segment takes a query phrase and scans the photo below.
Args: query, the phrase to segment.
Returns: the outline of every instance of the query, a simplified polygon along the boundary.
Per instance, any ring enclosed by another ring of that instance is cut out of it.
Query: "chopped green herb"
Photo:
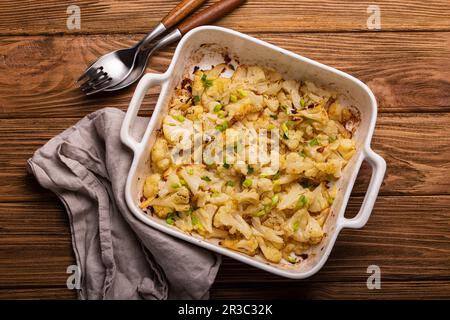
[[[265,215],[266,213],[266,211],[265,210],[261,210],[259,211],[254,215],[257,217],[261,217]]]
[[[310,139],[309,144],[311,146],[315,146],[319,144],[317,138],[315,138],[311,140]]]
[[[306,154],[302,151],[300,151],[299,154],[301,156],[304,158],[306,158]]]
[[[297,263],[297,258],[296,258],[292,256],[288,256],[287,260],[289,260],[287,261],[293,264]]]
[[[271,200],[271,202],[272,206],[276,206],[279,201],[279,195],[277,194],[273,196]]]
[[[172,183],[170,184],[171,188],[176,189],[180,188],[180,185],[177,183]]]
[[[308,199],[305,195],[301,195],[298,200],[297,203],[297,208],[299,208],[299,209],[304,207],[304,206],[308,204]]]
[[[171,214],[170,212],[166,218],[166,223],[170,225],[173,225],[175,222],[175,214],[176,214],[175,212],[171,212]]]
[[[197,227],[201,230],[203,230],[203,226],[200,222],[197,216],[193,214],[192,213],[191,218],[192,224]]]
[[[277,173],[271,178],[274,180],[275,180],[279,179],[281,175],[280,172],[281,171],[277,171]]]
[[[229,122],[225,121],[221,124],[216,126],[215,129],[221,132],[224,132],[228,127],[228,123]]]
[[[194,174],[194,170],[192,168],[188,168],[190,169],[187,169],[187,173],[190,175],[193,175]]]
[[[332,205],[334,201],[334,197],[330,196],[327,198],[328,203],[331,205]]]
[[[218,118],[223,119],[225,116],[225,112],[222,110],[221,109],[218,113]]]
[[[218,113],[222,108],[222,105],[221,104],[217,104],[214,108],[213,111],[214,113]]]
[[[278,118],[278,116],[276,115],[270,115],[270,116],[273,120],[277,120]]]
[[[208,80],[206,74],[202,74],[204,75],[202,76],[201,80],[203,83],[204,87],[206,87],[207,88],[212,86],[213,84],[213,80]]]
[[[292,128],[295,124],[295,122],[291,120],[289,120],[286,122],[286,126],[289,128]]]
[[[329,137],[329,142],[332,143],[336,141],[337,139],[337,137],[336,136],[333,136]]]
[[[293,225],[293,231],[296,232],[298,231],[300,226],[299,223],[300,222],[295,222]]]
[[[300,98],[300,105],[303,109],[305,106],[305,102],[303,98]]]
[[[289,138],[289,130],[286,122],[284,122],[281,126],[281,128],[284,133],[284,138],[287,139]]]
[[[182,115],[177,115],[176,117],[176,121],[177,120],[181,122],[184,122],[185,121],[185,117]]]
[[[183,186],[187,186],[187,184],[185,180],[184,179],[180,179],[180,184]]]
[[[276,128],[277,127],[273,124],[269,124],[268,126],[268,130],[272,130]]]
[[[207,182],[210,182],[212,180],[207,176],[202,176],[201,179]]]
[[[201,99],[200,96],[197,95],[193,97],[194,102],[196,103],[200,102]]]
[[[250,179],[245,179],[242,184],[242,186],[246,188],[250,188],[252,185],[252,180]]]
[[[243,97],[247,97],[248,95],[249,94],[245,91],[241,89],[238,89],[237,91],[240,96]]]
[[[234,187],[235,185],[236,184],[232,181],[227,181],[225,185],[227,186]]]
[[[249,175],[253,173],[254,173],[254,168],[250,166],[248,166],[248,169],[247,174],[249,174]]]
[[[223,166],[225,169],[228,169],[232,166],[230,164],[226,163],[224,163]]]
[[[234,103],[238,101],[238,99],[236,95],[230,95],[230,102]]]

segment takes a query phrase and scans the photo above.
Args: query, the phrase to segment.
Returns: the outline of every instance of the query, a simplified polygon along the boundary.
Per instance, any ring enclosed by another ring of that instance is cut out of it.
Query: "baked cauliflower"
[[[196,69],[191,79],[186,79],[175,89],[168,113],[162,120],[162,127],[150,151],[150,172],[143,183],[140,207],[148,214],[166,220],[167,224],[190,234],[194,233],[208,239],[217,237],[221,246],[252,256],[259,254],[271,263],[297,264],[305,260],[303,253],[321,242],[325,235],[326,223],[336,195],[335,183],[356,151],[353,131],[358,121],[357,112],[345,104],[338,94],[324,89],[307,80],[284,79],[278,71],[253,65],[241,65],[232,69],[229,64],[221,63],[206,70]],[[277,145],[272,154],[262,153],[260,147]],[[187,151],[187,155],[179,155]]]

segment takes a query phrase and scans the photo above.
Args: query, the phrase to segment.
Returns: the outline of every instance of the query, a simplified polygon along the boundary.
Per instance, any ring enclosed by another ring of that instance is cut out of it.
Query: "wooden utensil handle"
[[[162,21],[163,25],[168,29],[172,28],[174,26],[182,20],[191,13],[201,6],[207,0],[183,0],[173,9],[169,13]]]
[[[245,2],[245,0],[223,0],[216,3],[180,24],[178,28],[181,33],[184,34],[196,27],[203,25],[209,24],[227,14]]]

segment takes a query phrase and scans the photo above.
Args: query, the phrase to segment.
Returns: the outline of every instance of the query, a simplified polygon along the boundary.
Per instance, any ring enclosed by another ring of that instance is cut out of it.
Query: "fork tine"
[[[84,91],[90,87],[94,87],[94,86],[98,85],[98,83],[102,81],[106,78],[109,78],[108,74],[106,72],[99,70],[97,70],[96,74],[95,74],[82,83],[80,84],[80,88]]]
[[[108,87],[108,83],[112,80],[106,73],[100,77],[93,83],[91,83],[83,87],[82,89],[85,94],[89,95],[102,91]]]
[[[112,80],[109,78],[103,83],[106,83],[107,84],[100,87],[94,87],[94,89],[90,91],[85,91],[85,94],[88,95],[92,95],[105,90],[108,86],[108,83]]]
[[[94,63],[87,68],[86,69],[83,73],[78,79],[77,82],[79,82],[85,78],[90,78],[96,74],[99,70],[102,71],[103,69],[103,67],[94,67]]]
[[[106,78],[108,78],[108,77],[105,73],[101,73],[94,78],[92,78],[86,81],[80,85],[81,90],[84,91],[88,89],[89,87],[93,87]]]

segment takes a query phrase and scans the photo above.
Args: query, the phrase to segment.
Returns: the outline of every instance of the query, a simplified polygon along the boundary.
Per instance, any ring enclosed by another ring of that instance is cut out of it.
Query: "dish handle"
[[[364,151],[364,160],[368,161],[372,168],[372,174],[370,182],[364,199],[360,209],[357,215],[350,219],[343,217],[345,216],[340,217],[339,225],[343,228],[350,228],[355,229],[362,228],[367,222],[369,218],[371,213],[384,177],[386,169],[386,163],[384,159],[373,151],[369,146]]]
[[[121,139],[123,143],[127,146],[135,153],[139,150],[140,142],[136,141],[137,140],[131,136],[130,130],[134,122],[137,117],[140,107],[145,96],[147,92],[152,86],[161,85],[166,79],[164,74],[145,74],[139,82],[134,93],[131,101],[123,121],[120,134]]]

